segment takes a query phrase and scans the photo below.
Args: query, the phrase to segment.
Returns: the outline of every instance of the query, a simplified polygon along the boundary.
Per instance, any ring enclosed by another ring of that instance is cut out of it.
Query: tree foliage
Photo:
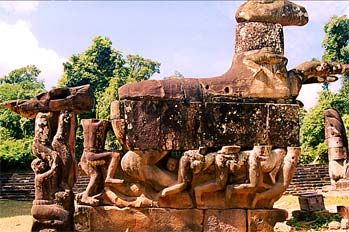
[[[7,75],[0,79],[0,84],[6,83],[11,84],[21,83],[28,82],[40,83],[43,84],[42,82],[39,82],[37,78],[38,76],[41,72],[35,65],[28,65],[28,66],[13,70]]]
[[[332,93],[329,91],[321,91],[319,98],[318,103],[305,114],[300,131],[300,141],[302,145],[302,155],[299,162],[306,163],[314,162],[321,163],[328,163],[327,149],[327,145],[325,139],[324,124],[324,120],[322,116],[324,110],[328,108],[336,108],[339,112],[342,117],[345,118],[349,117],[349,100],[346,95],[341,92],[337,93]],[[347,129],[349,127],[348,120],[343,120]]]
[[[34,157],[32,153],[32,149],[31,149],[33,137],[25,137],[27,138],[20,139],[14,140],[16,139],[10,139],[1,141],[0,146],[0,166],[1,170],[19,169],[28,168],[30,167],[30,164]]]
[[[12,71],[7,75],[1,78],[0,79],[0,102],[9,100],[24,99],[28,99],[32,98],[40,93],[44,91],[44,86],[43,82],[38,80],[37,78],[41,71],[34,65],[30,65]],[[5,109],[0,108],[0,140],[13,139],[21,139],[33,135],[34,121],[33,119],[27,119],[23,118],[16,114]]]
[[[322,58],[324,61],[333,62],[337,62],[347,64],[349,63],[349,19],[345,16],[337,17],[339,16],[333,16],[324,26],[325,36],[323,40],[322,44],[325,49],[324,54]]]
[[[91,113],[79,115],[78,119],[87,118],[91,118],[108,119],[110,112],[110,103],[118,98],[118,88],[127,83],[140,81],[149,79],[155,73],[160,73],[160,63],[149,59],[144,58],[138,55],[126,55],[112,47],[112,43],[108,38],[104,38],[100,36],[93,37],[92,44],[86,50],[79,54],[72,55],[68,61],[64,63],[64,73],[57,85],[61,87],[65,86],[70,87],[86,84],[90,84],[94,90],[94,94],[97,101],[96,110]],[[81,126],[79,126],[77,132],[77,142],[76,153],[78,157],[82,152],[83,139]],[[109,139],[106,144],[115,144]]]
[[[32,138],[34,131],[34,119],[26,119],[6,109],[0,108],[0,161],[2,170],[7,170],[11,168],[17,168],[28,167],[33,157],[31,150]],[[44,86],[43,82],[38,80],[37,78],[40,73],[40,71],[34,64],[11,71],[8,75],[0,78],[0,102],[19,99],[30,99],[44,91]]]
[[[137,55],[128,55],[124,56],[122,52],[117,50],[112,47],[112,43],[108,38],[104,38],[100,36],[96,36],[92,41],[92,45],[80,54],[72,55],[68,61],[64,63],[64,75],[59,81],[59,86],[68,86],[68,87],[86,84],[90,84],[93,88],[97,100],[96,113],[90,116],[100,118],[109,118],[109,108],[111,101],[116,100],[118,96],[117,93],[117,89],[126,83],[140,81],[149,79],[154,73],[159,73],[160,63],[142,57]]]
[[[301,163],[308,163],[313,162],[324,163],[328,162],[328,151],[324,131],[324,121],[322,117],[323,111],[328,108],[336,108],[339,112],[344,122],[346,129],[348,135],[349,131],[349,80],[348,75],[344,75],[342,85],[338,93],[331,93],[326,87],[319,95],[319,99],[316,105],[305,114],[300,131],[300,141],[302,145],[302,155],[300,159]],[[322,43],[325,50],[323,57],[323,60],[329,62],[335,62],[347,64],[349,63],[349,19],[345,16],[339,17],[334,15],[324,26],[325,36]]]

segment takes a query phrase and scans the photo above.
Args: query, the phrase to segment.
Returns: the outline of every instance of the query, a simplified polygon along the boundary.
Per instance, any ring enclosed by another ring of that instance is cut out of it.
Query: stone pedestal
[[[78,205],[75,212],[75,231],[79,232],[98,231],[182,231],[213,231],[217,232],[222,231],[265,231],[263,232],[273,231],[273,228],[276,223],[286,220],[287,214],[286,210],[276,209],[267,210],[261,209],[252,210],[244,209],[225,209],[219,210],[209,209],[205,210],[193,209],[148,208],[120,208],[112,206],[106,206],[94,207]]]

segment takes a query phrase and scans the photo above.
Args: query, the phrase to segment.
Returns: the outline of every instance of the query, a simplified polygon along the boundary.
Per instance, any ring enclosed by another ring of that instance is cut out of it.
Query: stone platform
[[[223,210],[209,209],[205,210],[201,209],[181,209],[159,208],[120,208],[113,206],[107,206],[93,207],[81,205],[77,205],[75,213],[75,231],[79,232],[98,231],[182,231],[213,231],[217,232],[222,231],[263,231],[265,232],[272,231],[275,224],[286,220],[287,216],[287,211],[280,209],[272,209],[268,210],[260,209],[227,209]]]

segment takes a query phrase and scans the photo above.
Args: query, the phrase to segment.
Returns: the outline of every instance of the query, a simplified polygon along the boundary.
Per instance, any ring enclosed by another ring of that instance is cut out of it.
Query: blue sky
[[[93,37],[99,35],[110,38],[113,43],[113,47],[127,54],[136,54],[161,62],[160,74],[153,77],[159,79],[179,71],[186,77],[208,77],[222,74],[229,68],[234,51],[235,11],[242,1],[121,1],[26,1],[12,2],[0,1],[0,76],[7,74],[11,70],[30,64],[36,64],[42,71],[40,78],[45,80],[47,88],[54,86],[62,74],[63,70],[62,62],[66,61],[70,55],[82,52],[91,44]],[[321,42],[324,35],[323,30],[323,24],[333,15],[349,15],[349,1],[296,1],[307,8],[311,21],[304,27],[285,27],[285,54],[289,61],[288,69],[314,57],[320,59],[323,52]],[[298,99],[304,102],[307,109],[316,103],[317,91],[321,90],[321,85],[310,85],[303,88]],[[332,88],[337,89],[341,83],[335,83]]]

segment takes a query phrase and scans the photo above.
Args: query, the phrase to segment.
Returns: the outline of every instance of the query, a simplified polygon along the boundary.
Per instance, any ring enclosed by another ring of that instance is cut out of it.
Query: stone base
[[[98,231],[190,231],[273,231],[274,225],[278,222],[285,221],[287,217],[287,213],[285,210],[277,209],[266,210],[262,209],[251,210],[243,209],[231,209],[219,210],[209,209],[205,210],[195,209],[180,209],[158,208],[120,208],[113,206],[106,206],[94,207],[81,205],[77,205],[74,218],[75,222],[75,231],[79,232]]]

